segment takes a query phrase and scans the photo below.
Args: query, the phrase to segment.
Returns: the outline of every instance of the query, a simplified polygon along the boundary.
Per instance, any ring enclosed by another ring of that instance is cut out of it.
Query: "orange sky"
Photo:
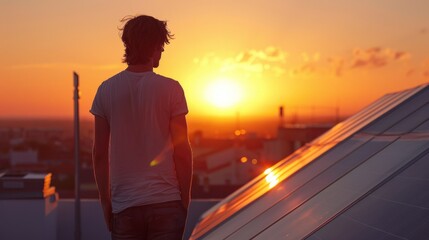
[[[126,15],[143,13],[167,20],[170,28],[177,38],[165,49],[161,65],[155,72],[177,79],[184,87],[190,110],[189,119],[223,118],[235,119],[238,111],[241,119],[276,117],[278,105],[285,105],[286,115],[333,115],[337,105],[343,115],[352,114],[385,93],[415,86],[429,81],[429,2],[425,0],[297,1],[263,0],[235,1],[193,1],[189,0],[173,1],[103,1],[99,0],[59,1],[48,0],[40,1],[0,1],[0,18],[0,118],[29,117],[71,117],[73,112],[72,93],[72,72],[77,71],[81,77],[81,114],[83,118],[91,117],[88,111],[98,85],[108,77],[125,68],[121,61],[123,50],[117,28],[120,24],[119,20]],[[214,105],[209,100],[207,88],[219,81],[233,82],[239,96],[232,106],[222,108]]]

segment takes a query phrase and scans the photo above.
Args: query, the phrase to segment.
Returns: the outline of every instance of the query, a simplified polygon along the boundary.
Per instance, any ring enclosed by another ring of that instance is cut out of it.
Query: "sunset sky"
[[[123,48],[118,29],[121,25],[120,21],[125,15],[146,14],[168,21],[169,28],[175,35],[175,39],[166,47],[160,66],[155,72],[177,79],[184,87],[190,110],[189,119],[235,119],[238,112],[242,119],[275,118],[279,105],[285,105],[286,116],[297,114],[333,115],[338,105],[342,115],[350,115],[386,93],[412,87],[429,82],[429,0],[333,0],[327,1],[305,0],[260,0],[232,1],[228,0],[132,1],[79,0],[75,1],[32,0],[22,1],[0,0],[0,118],[31,117],[42,118],[71,117],[73,113],[72,96],[73,92],[72,71],[78,72],[81,78],[81,114],[83,118],[91,117],[88,111],[97,88],[102,81],[126,67],[121,61]]]

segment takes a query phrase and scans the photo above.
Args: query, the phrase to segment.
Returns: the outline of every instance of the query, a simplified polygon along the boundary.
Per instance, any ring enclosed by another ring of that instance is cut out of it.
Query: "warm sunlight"
[[[205,91],[205,97],[208,102],[213,105],[219,108],[225,108],[234,107],[241,100],[242,96],[242,90],[237,83],[231,80],[227,79],[220,79],[210,83],[207,87]]]
[[[271,168],[269,168],[264,171],[264,175],[265,173],[266,175],[265,179],[268,184],[270,189],[277,185],[279,181],[278,178],[278,176],[274,174]]]

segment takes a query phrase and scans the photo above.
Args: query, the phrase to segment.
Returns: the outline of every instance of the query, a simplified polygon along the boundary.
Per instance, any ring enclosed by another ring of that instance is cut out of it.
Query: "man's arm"
[[[187,125],[185,115],[174,116],[170,121],[170,129],[173,142],[174,146],[174,158],[177,176],[179,184],[183,206],[187,209],[189,205],[191,192],[192,170],[192,153],[188,137]]]
[[[95,136],[93,150],[93,166],[95,178],[97,185],[104,216],[109,231],[113,230],[111,224],[112,222],[112,210],[110,190],[109,162],[109,150],[110,132],[110,128],[107,120],[99,116],[95,116]]]

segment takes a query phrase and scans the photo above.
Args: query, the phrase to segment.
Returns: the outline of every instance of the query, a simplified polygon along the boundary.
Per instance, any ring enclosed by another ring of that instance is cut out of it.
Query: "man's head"
[[[129,65],[146,64],[151,60],[153,63],[153,67],[158,67],[161,54],[164,49],[164,45],[169,43],[173,36],[168,29],[166,21],[161,21],[153,17],[144,15],[132,17],[126,17],[121,21],[126,23],[122,29],[122,38],[125,48],[124,58],[123,61]]]

